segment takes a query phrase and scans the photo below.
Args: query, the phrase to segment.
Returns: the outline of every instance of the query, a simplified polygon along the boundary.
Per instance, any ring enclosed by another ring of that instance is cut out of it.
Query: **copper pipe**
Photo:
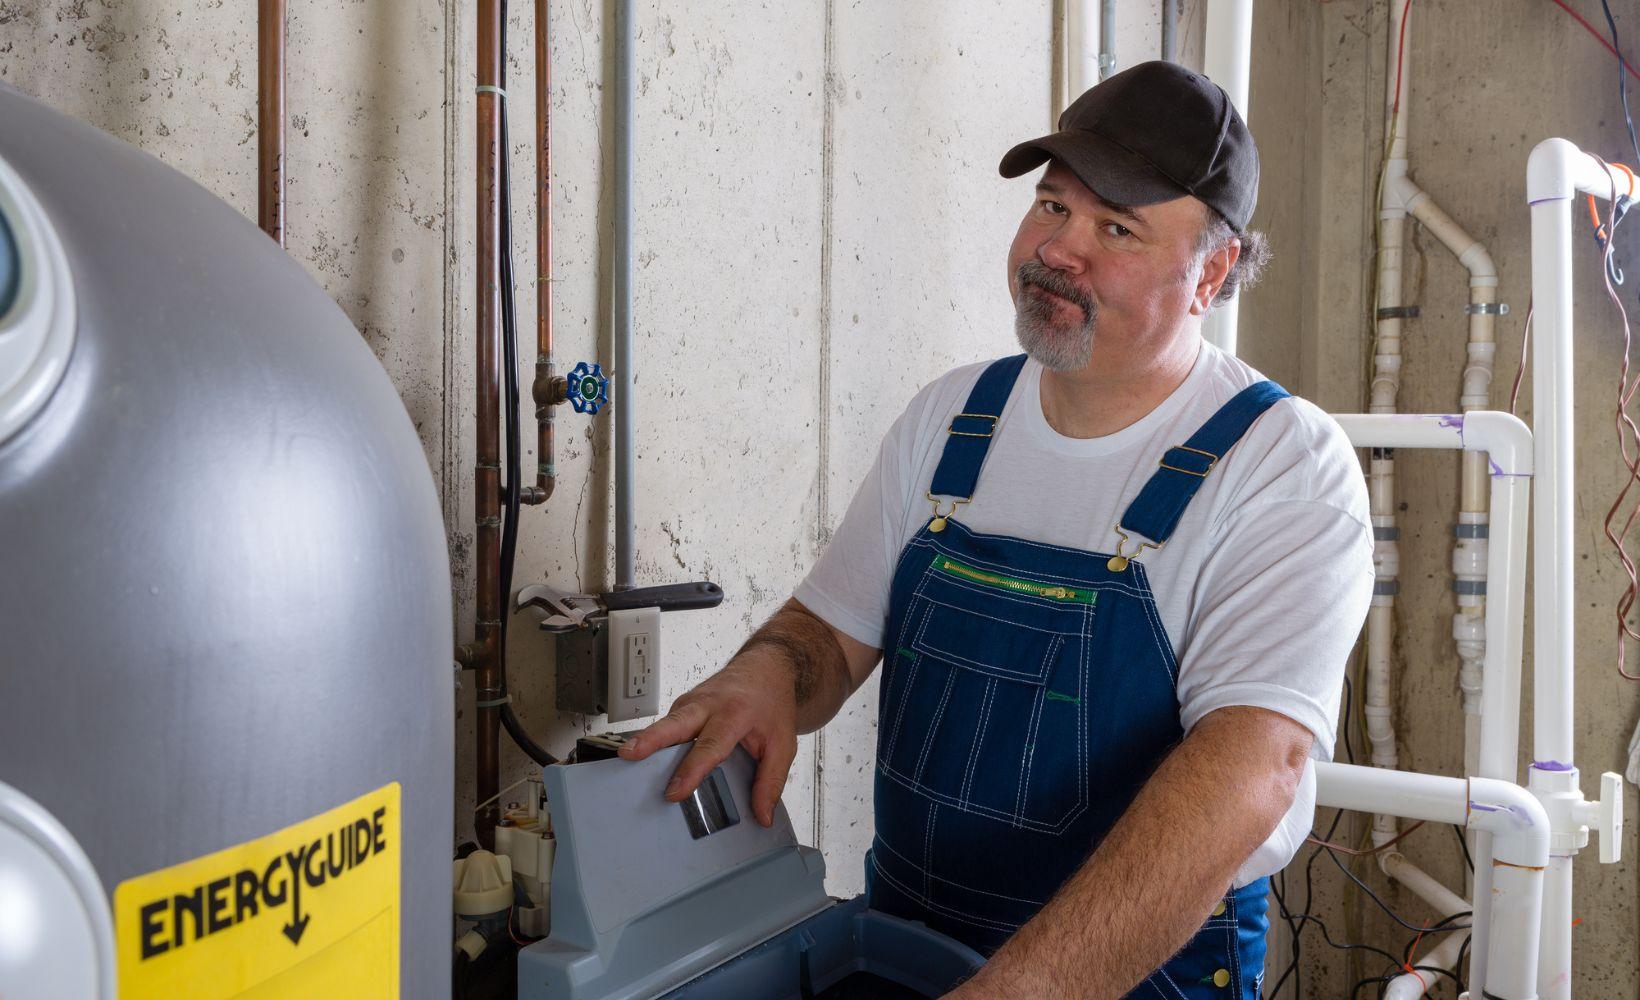
[[[285,0],[259,0],[258,21],[258,219],[260,227],[282,247],[284,246],[284,186],[286,105],[285,68],[287,13]]]
[[[501,697],[500,626],[504,596],[500,592],[500,411],[501,377],[500,172],[499,167],[501,50],[500,0],[479,0],[477,20],[477,275],[476,382],[477,414],[475,498],[477,581],[475,642],[481,646],[475,668],[476,708],[476,801],[489,803],[475,816],[475,834],[481,846],[492,849],[499,807],[494,801],[498,791],[500,714],[497,702]]]
[[[551,497],[556,485],[554,407],[566,398],[565,380],[555,376],[552,322],[551,164],[550,151],[550,72],[548,0],[535,0],[535,65],[537,213],[537,356],[535,377],[532,388],[538,434],[537,451],[538,466],[535,488],[522,491],[521,498],[526,503],[541,504]]]

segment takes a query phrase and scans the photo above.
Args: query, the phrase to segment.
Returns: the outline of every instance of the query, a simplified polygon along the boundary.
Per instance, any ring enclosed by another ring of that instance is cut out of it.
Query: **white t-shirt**
[[[1372,534],[1365,483],[1353,449],[1339,426],[1314,405],[1295,397],[1273,405],[1213,468],[1164,548],[1140,554],[1179,667],[1177,690],[1185,732],[1209,712],[1229,706],[1255,706],[1279,712],[1306,726],[1315,736],[1312,758],[1326,760],[1332,753],[1346,661],[1366,615],[1373,587]],[[1040,402],[1041,365],[1027,360],[1000,418],[973,499],[953,516],[974,531],[1013,536],[1093,552],[1115,552],[1115,526],[1169,447],[1182,444],[1233,395],[1264,377],[1244,363],[1204,342],[1194,367],[1180,387],[1146,416],[1114,434],[1085,440],[1060,435],[1047,423]],[[882,648],[892,578],[900,551],[932,515],[927,493],[951,425],[986,363],[958,367],[921,390],[885,437],[876,465],[865,478],[837,531],[794,597],[832,626],[868,645]],[[1308,834],[1314,813],[1314,770],[1308,767],[1297,798],[1283,822],[1237,873],[1236,887],[1283,869]]]

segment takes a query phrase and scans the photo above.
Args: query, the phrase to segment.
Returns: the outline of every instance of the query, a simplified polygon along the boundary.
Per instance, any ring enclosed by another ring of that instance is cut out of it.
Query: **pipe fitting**
[[[541,409],[565,403],[568,398],[567,377],[552,374],[550,364],[537,364],[538,375],[532,383],[532,399]],[[545,416],[539,408],[536,415],[538,419]]]
[[[1612,191],[1626,192],[1629,184],[1627,175],[1613,167],[1602,168],[1594,159],[1571,142],[1562,138],[1550,138],[1539,143],[1529,155],[1527,169],[1527,198],[1529,205],[1553,200],[1569,200],[1581,191],[1603,198],[1609,198]]]
[[[1469,779],[1467,828],[1493,833],[1493,861],[1530,869],[1541,869],[1547,866],[1551,847],[1551,818],[1539,797],[1515,784],[1497,779],[1475,777]]]
[[[1528,786],[1535,795],[1548,816],[1552,833],[1550,847],[1555,855],[1573,855],[1588,845],[1589,831],[1582,806],[1586,804],[1580,785],[1580,775],[1577,767],[1561,762],[1534,762],[1528,770]]]
[[[1491,459],[1493,476],[1530,476],[1534,474],[1532,432],[1517,416],[1501,411],[1481,411],[1463,416],[1463,440],[1465,450],[1486,452]]]

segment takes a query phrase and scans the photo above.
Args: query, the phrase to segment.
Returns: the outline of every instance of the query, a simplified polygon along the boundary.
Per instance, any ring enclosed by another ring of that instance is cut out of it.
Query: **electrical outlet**
[[[660,611],[654,607],[630,610],[612,611],[607,619],[607,704],[609,721],[616,722],[659,714],[658,679],[660,664]]]
[[[637,699],[645,697],[649,692],[652,681],[652,674],[649,657],[650,637],[648,633],[633,633],[626,636],[625,664],[626,676],[626,694],[628,698]]]

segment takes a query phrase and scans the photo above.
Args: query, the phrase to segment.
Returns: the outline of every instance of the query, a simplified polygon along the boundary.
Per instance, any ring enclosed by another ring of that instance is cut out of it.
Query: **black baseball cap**
[[[999,170],[1004,177],[1018,177],[1054,158],[1062,162],[1091,190],[1107,201],[1126,206],[1143,206],[1192,195],[1218,212],[1238,234],[1246,228],[1256,203],[1259,168],[1257,150],[1249,130],[1224,90],[1203,76],[1167,61],[1146,61],[1114,75],[1082,94],[1060,117],[1057,132],[1015,146],[1002,158]]]

